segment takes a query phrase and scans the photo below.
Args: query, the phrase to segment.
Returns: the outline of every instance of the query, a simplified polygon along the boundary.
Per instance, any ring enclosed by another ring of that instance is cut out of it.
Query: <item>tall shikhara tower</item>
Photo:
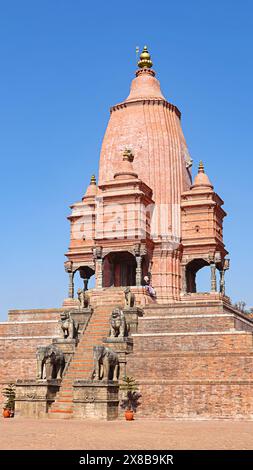
[[[145,46],[139,60],[136,75],[132,82],[129,96],[122,102],[113,106],[101,149],[98,186],[94,177],[82,201],[72,206],[71,225],[71,242],[67,257],[66,268],[70,276],[70,287],[69,298],[73,297],[73,275],[78,270],[84,279],[88,279],[92,274],[96,273],[96,288],[131,286],[138,292],[145,275],[150,275],[157,294],[157,303],[179,300],[182,296],[196,291],[195,277],[198,270],[207,265],[211,265],[211,292],[224,292],[224,271],[229,265],[225,260],[226,252],[222,238],[222,221],[225,213],[221,207],[224,202],[215,194],[201,162],[196,179],[192,185],[191,170],[192,163],[181,128],[180,111],[163,96],[148,50]],[[216,267],[220,272],[220,286],[217,288]]]

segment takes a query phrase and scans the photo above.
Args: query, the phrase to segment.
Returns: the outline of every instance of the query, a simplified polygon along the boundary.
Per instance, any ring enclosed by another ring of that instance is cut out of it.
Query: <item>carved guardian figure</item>
[[[92,375],[92,380],[97,380],[97,381],[101,380],[106,381],[110,380],[117,381],[119,377],[119,361],[117,353],[110,349],[104,346],[95,346],[93,349],[94,365],[94,369]]]
[[[112,312],[110,319],[110,329],[109,336],[112,337],[124,337],[128,336],[128,328],[126,322],[125,316],[122,311],[119,307],[116,307]]]
[[[62,377],[65,366],[65,360],[64,353],[54,345],[47,346],[42,346],[38,347],[36,352],[37,366],[37,380],[44,379],[48,380],[55,379],[61,379]]]
[[[79,324],[74,321],[71,316],[69,312],[61,312],[60,315],[60,321],[59,321],[61,329],[62,337],[65,339],[73,339],[77,338],[78,334],[78,332]]]
[[[125,309],[132,308],[135,306],[135,296],[131,291],[130,287],[128,287],[124,290],[125,298]]]
[[[78,299],[80,304],[80,308],[83,309],[88,307],[89,305],[89,297],[85,291],[84,290],[79,288],[77,292]]]

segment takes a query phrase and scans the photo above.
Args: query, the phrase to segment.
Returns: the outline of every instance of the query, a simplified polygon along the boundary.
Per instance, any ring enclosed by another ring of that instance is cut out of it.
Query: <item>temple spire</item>
[[[190,189],[194,189],[207,188],[213,189],[213,187],[204,169],[204,165],[202,161],[200,161],[199,164],[198,168],[198,172],[196,176],[195,177],[193,184]]]
[[[96,176],[93,174],[91,177],[90,184],[96,185]]]
[[[138,62],[138,67],[142,69],[143,68],[151,68],[153,64],[151,58],[151,57],[148,51],[147,46],[144,46],[142,53],[140,55],[140,59]]]
[[[205,173],[204,169],[204,165],[202,161],[202,160],[199,162],[198,173]]]
[[[96,196],[97,190],[96,178],[94,174],[91,176],[90,183],[82,200],[86,199],[84,198],[92,197]]]

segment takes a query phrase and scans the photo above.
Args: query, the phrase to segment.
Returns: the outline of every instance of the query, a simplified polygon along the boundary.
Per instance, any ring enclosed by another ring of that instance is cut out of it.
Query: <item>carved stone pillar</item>
[[[221,270],[220,271],[220,293],[223,295],[225,295],[225,270],[223,269]]]
[[[69,276],[69,284],[68,293],[68,297],[73,299],[74,297],[74,272],[68,272]]]
[[[103,260],[101,259],[97,259],[96,262],[96,288],[102,288],[103,286]]]
[[[187,289],[186,272],[186,265],[182,265],[182,269],[181,273],[182,277],[182,293],[183,295],[187,293]]]
[[[136,286],[141,286],[142,282],[142,256],[136,256],[136,264],[137,262],[136,271]]]
[[[216,271],[216,265],[214,264],[212,264],[210,265],[211,269],[211,292],[217,292],[217,288]]]
[[[102,247],[95,247],[93,250],[93,254],[95,265],[95,270],[96,284],[96,288],[102,288],[103,286],[103,262],[102,251]]]

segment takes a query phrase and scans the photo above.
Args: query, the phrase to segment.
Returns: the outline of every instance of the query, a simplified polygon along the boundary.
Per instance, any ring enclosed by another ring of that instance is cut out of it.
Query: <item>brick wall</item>
[[[253,352],[245,354],[239,353],[218,353],[209,354],[195,352],[193,353],[182,353],[178,354],[165,352],[161,353],[155,352],[147,354],[140,353],[129,357],[127,365],[128,375],[141,378],[145,376],[146,379],[159,380],[164,380],[168,379],[173,380],[214,380],[218,379],[223,380],[253,380]]]
[[[253,381],[236,383],[229,382],[219,383],[213,382],[205,383],[202,381],[193,383],[183,383],[177,384],[162,382],[154,384],[148,383],[140,383],[140,389],[142,396],[142,404],[138,410],[137,418],[160,418],[193,419],[253,419]]]
[[[60,332],[59,324],[57,320],[46,320],[42,322],[35,321],[23,322],[0,323],[0,338],[7,336],[14,336],[12,337],[21,336],[59,336]]]
[[[20,338],[16,339],[11,337],[4,339],[0,339],[0,390],[6,384],[10,382],[14,382],[18,379],[34,379],[36,376],[36,356],[35,356],[37,347],[47,345],[51,343],[51,337],[27,337],[22,339]],[[0,401],[2,403],[3,398],[1,394]]]
[[[187,317],[182,315],[180,316],[175,316],[173,319],[173,316],[155,317],[140,318],[138,332],[141,333],[147,333],[151,332],[155,333],[163,331],[170,332],[186,332],[217,331],[234,329],[235,325],[235,321],[233,316],[224,316],[226,315],[218,316],[217,315],[205,316],[196,315],[193,317]]]
[[[134,352],[145,351],[161,351],[165,350],[169,352],[176,351],[205,351],[209,350],[218,351],[230,351],[241,350],[239,351],[247,350],[248,348],[252,349],[252,334],[247,332],[242,332],[226,333],[221,333],[160,333],[147,335],[146,333],[144,336],[133,334],[134,342]]]

